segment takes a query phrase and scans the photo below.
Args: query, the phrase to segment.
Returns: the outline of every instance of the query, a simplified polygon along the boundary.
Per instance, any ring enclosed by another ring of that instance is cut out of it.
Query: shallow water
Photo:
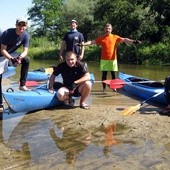
[[[28,113],[13,113],[7,109],[4,112],[1,116],[0,129],[0,145],[2,145],[4,155],[1,156],[1,162],[0,166],[4,169],[52,169],[114,169],[130,169],[132,165],[138,169],[147,169],[155,165],[159,165],[164,160],[162,157],[162,153],[168,149],[165,147],[157,147],[152,140],[129,139],[124,138],[125,132],[129,127],[124,124],[120,124],[116,122],[111,122],[106,126],[104,125],[107,120],[107,114],[109,115],[111,111],[109,107],[111,105],[115,106],[119,109],[123,102],[125,107],[133,104],[133,98],[125,97],[126,93],[121,90],[117,93],[113,93],[108,89],[106,94],[102,93],[101,88],[101,84],[96,83],[88,100],[88,103],[98,105],[98,106],[102,105],[109,106],[104,109],[106,110],[99,109],[105,114],[97,125],[89,128],[82,124],[80,116],[79,121],[75,123],[74,119],[76,116],[74,110],[66,108],[62,106],[55,109],[47,110],[43,110],[27,114]],[[161,80],[168,75],[168,66],[165,71],[164,68],[150,67],[145,67],[145,69],[141,66],[120,65],[119,69],[131,74],[155,80]],[[95,63],[88,64],[90,72],[94,73],[96,80],[101,80],[101,74],[98,70],[98,65]],[[139,157],[139,161],[135,162],[130,162],[132,161],[129,157],[134,158]],[[18,74],[10,79],[14,81],[18,79]],[[8,80],[3,87],[5,90],[9,85]],[[48,67],[50,64],[44,64],[44,67]],[[12,162],[12,164],[6,164],[6,162]]]

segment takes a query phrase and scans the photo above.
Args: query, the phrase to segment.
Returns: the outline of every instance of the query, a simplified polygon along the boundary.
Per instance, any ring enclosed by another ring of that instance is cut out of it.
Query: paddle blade
[[[113,89],[121,88],[126,84],[123,80],[119,79],[114,79],[110,81],[110,88]]]
[[[113,80],[106,80],[102,81],[102,82],[108,85],[110,85],[110,82]]]
[[[139,105],[129,107],[123,110],[120,114],[126,116],[131,115],[136,112],[136,111],[140,109],[141,105],[142,104],[137,104]]]
[[[36,81],[26,81],[26,84],[24,84],[28,87],[38,86],[40,84]]]
[[[45,73],[48,74],[52,74],[53,72],[53,68],[45,68]]]

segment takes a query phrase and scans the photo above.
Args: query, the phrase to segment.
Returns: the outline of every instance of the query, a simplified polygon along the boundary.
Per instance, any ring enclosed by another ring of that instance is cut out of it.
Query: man
[[[89,41],[85,43],[80,44],[84,46],[95,44],[102,46],[101,47],[101,54],[100,65],[100,69],[102,72],[102,81],[106,80],[107,78],[107,72],[110,71],[112,76],[112,79],[116,79],[115,72],[118,71],[117,56],[117,44],[120,43],[124,42],[130,44],[136,44],[141,43],[141,41],[129,39],[130,38],[123,38],[117,35],[112,34],[112,25],[108,23],[107,23],[104,28],[104,35],[95,39],[96,40]],[[106,90],[106,84],[104,83],[102,83],[103,87],[103,92],[107,91]],[[116,89],[115,90],[116,92]]]
[[[16,20],[16,28],[10,28],[3,32],[1,37],[0,40],[1,47],[0,54],[0,83],[1,83],[2,76],[2,72],[3,73],[7,70],[8,64],[10,65],[17,66],[21,65],[20,88],[18,89],[26,91],[29,90],[25,85],[26,81],[26,79],[29,67],[29,60],[27,57],[28,50],[29,44],[29,35],[26,31],[28,23],[28,21],[24,18],[20,18]],[[15,51],[21,46],[23,46],[22,52],[20,53],[16,53]],[[0,96],[2,96],[2,87],[0,90]],[[1,97],[0,97],[0,105],[2,105]],[[2,84],[0,84],[0,86],[2,86]]]
[[[63,78],[63,84],[61,88],[60,87],[57,93],[57,96],[60,101],[69,101],[69,105],[72,106],[74,106],[74,102],[72,98],[72,96],[81,96],[80,101],[80,108],[87,109],[91,108],[85,102],[91,91],[92,85],[92,84],[90,80],[90,74],[87,70],[83,63],[82,63],[79,61],[77,61],[77,57],[75,53],[71,51],[70,51],[66,53],[66,61],[65,61],[61,63],[56,67],[54,67],[54,70],[50,78],[49,83],[49,92],[52,93],[54,92],[53,88],[55,79],[55,77],[61,74]]]
[[[165,95],[167,103],[167,106],[160,111],[160,115],[170,116],[170,77],[169,76],[165,78],[165,82],[164,87],[165,85]]]
[[[3,105],[2,92],[2,75],[1,68],[1,64],[0,65],[0,113],[3,112]],[[0,38],[1,40],[2,33],[1,29],[0,32]],[[1,59],[0,62],[1,63]]]
[[[84,55],[84,47],[77,46],[77,44],[82,43],[84,42],[84,38],[82,33],[78,32],[77,29],[78,25],[76,20],[71,20],[70,25],[70,31],[66,33],[62,42],[60,50],[60,60],[63,61],[63,54],[65,50],[65,52],[72,51],[77,54],[78,60],[82,60],[82,59]]]

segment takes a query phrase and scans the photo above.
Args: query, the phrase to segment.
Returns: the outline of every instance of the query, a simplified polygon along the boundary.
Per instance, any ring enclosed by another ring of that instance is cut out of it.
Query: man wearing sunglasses
[[[21,65],[20,85],[19,88],[20,90],[27,91],[29,90],[25,85],[28,71],[29,67],[29,60],[27,57],[28,50],[29,44],[29,35],[26,30],[27,29],[28,21],[24,18],[20,18],[16,20],[16,28],[10,28],[3,32],[1,37],[0,38],[0,43],[1,47],[0,54],[0,87],[1,85],[2,75],[6,70],[7,72],[8,65],[12,65],[16,67],[20,65]],[[2,103],[2,88],[0,88],[0,108],[3,108]],[[20,47],[22,47],[20,54],[15,51]]]

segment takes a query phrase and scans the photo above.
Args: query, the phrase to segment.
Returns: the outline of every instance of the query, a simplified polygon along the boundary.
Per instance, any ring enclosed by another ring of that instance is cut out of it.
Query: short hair
[[[110,23],[106,23],[105,28],[109,27],[113,28],[111,24]]]
[[[71,54],[75,55],[77,58],[77,54],[76,53],[72,51],[68,51],[66,54],[66,57],[70,55]]]

